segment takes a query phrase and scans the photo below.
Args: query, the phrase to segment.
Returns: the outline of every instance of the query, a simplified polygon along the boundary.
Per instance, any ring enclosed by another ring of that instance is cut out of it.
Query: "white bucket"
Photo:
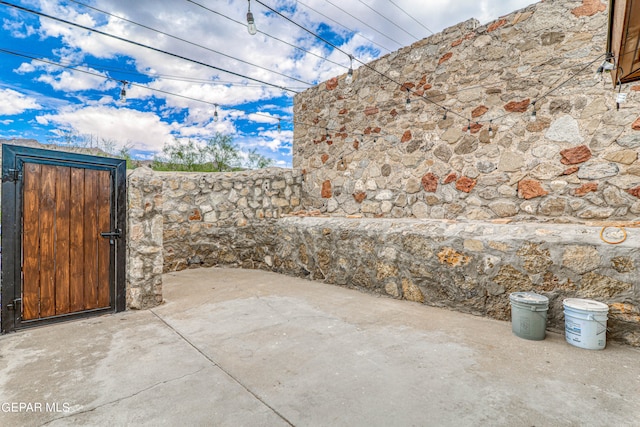
[[[606,344],[607,315],[609,309],[608,305],[597,301],[585,299],[570,298],[563,301],[565,321],[565,333],[566,341],[570,344],[581,348],[593,350],[601,350],[605,348]]]
[[[516,292],[510,294],[509,298],[511,303],[512,323],[512,330],[515,335],[522,338],[532,340],[543,340],[545,336],[547,318],[548,302],[548,298],[533,292]]]

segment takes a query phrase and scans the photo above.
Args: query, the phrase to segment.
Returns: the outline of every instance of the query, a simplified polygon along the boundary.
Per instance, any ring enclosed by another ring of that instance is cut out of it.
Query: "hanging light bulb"
[[[488,128],[489,136],[492,137],[493,137],[494,133],[492,126],[492,120],[490,120],[489,125],[489,130]]]
[[[120,93],[120,97],[119,99],[122,104],[126,103],[127,96],[126,91],[126,85],[129,83],[126,81],[121,81],[122,85]]]
[[[447,109],[444,109],[444,114],[442,120],[447,120]]]
[[[330,140],[330,136],[328,130],[328,128],[324,129],[326,130],[326,136],[325,134],[326,140]]]
[[[247,27],[249,34],[254,35],[257,33],[257,27],[255,23],[254,17],[250,9],[250,0],[248,0],[247,24]]]
[[[346,78],[346,82],[347,84],[351,84],[353,80],[353,56],[351,55],[349,55],[350,63]]]
[[[405,107],[407,111],[410,111],[412,108],[410,97],[410,90],[411,89],[407,88],[407,96],[406,103]]]
[[[281,130],[281,119],[278,119],[277,130],[280,134]]]
[[[471,121],[469,120],[468,122],[468,126],[466,131],[467,135],[470,135],[471,133]]]
[[[621,92],[622,86],[620,79],[618,79],[619,91],[616,96],[616,110],[619,111],[620,105],[622,103],[626,102],[627,94],[628,93],[625,93]]]
[[[218,105],[219,104],[214,104],[214,109],[213,120],[214,122],[218,122],[219,118],[217,109]]]
[[[533,101],[532,103],[533,109],[532,114],[530,118],[531,123],[532,122],[535,122],[537,118],[536,107],[535,108],[536,101]]]

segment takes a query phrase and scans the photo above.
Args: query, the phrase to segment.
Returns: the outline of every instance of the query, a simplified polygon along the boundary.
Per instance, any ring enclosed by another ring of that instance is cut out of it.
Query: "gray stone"
[[[581,137],[578,122],[572,117],[568,115],[565,115],[553,121],[545,134],[545,137],[550,140],[558,142],[567,142],[577,144],[583,142],[584,138]]]
[[[614,212],[614,208],[603,208],[589,207],[579,212],[577,216],[582,219],[606,219],[610,217]]]
[[[604,189],[602,193],[605,201],[609,206],[617,207],[630,204],[629,203],[621,191],[617,188],[613,186],[609,186]]]
[[[479,207],[475,207],[467,210],[465,217],[470,220],[487,220],[493,217],[490,211]],[[455,212],[451,212],[452,216],[454,217],[458,214]]]
[[[587,119],[594,116],[600,116],[604,113],[608,111],[607,105],[603,98],[596,98],[582,110],[580,117],[582,119]]]
[[[499,197],[499,193],[497,192],[495,188],[490,187],[488,188],[484,188],[478,191],[478,195],[482,198],[487,200],[491,200],[495,199]]]
[[[630,148],[636,148],[640,147],[640,133],[634,133],[630,134],[620,137],[616,140],[617,144],[623,147]]]
[[[417,218],[428,218],[429,216],[429,207],[426,203],[422,202],[416,202],[412,207],[412,211],[413,215]]]
[[[488,173],[492,172],[497,169],[497,165],[490,161],[485,161],[478,161],[476,165],[477,168],[479,172],[484,173]]]
[[[510,217],[515,216],[518,212],[518,207],[515,203],[506,201],[496,201],[498,202],[493,202],[489,204],[489,208],[499,217]]]
[[[412,177],[408,179],[405,187],[405,191],[409,194],[413,194],[419,192],[422,188],[422,186],[420,180],[416,178]]]
[[[442,144],[436,147],[434,151],[434,156],[443,161],[444,162],[448,162],[451,157],[453,154],[452,150],[446,145]]]
[[[455,143],[459,140],[464,136],[464,133],[460,130],[456,128],[450,128],[440,136],[441,139],[451,144]]]
[[[506,197],[515,197],[517,194],[517,189],[511,186],[505,184],[498,186],[498,192],[501,196]]]
[[[540,204],[538,210],[539,213],[546,216],[560,216],[566,213],[567,206],[567,199],[560,197],[546,197]]]
[[[596,180],[617,175],[619,171],[619,167],[614,163],[603,163],[593,160],[591,160],[581,165],[578,171],[578,177],[581,179]]]
[[[393,197],[393,192],[389,190],[382,190],[377,193],[375,197],[375,200],[382,201],[387,200],[391,200]]]
[[[464,168],[462,174],[467,177],[470,178],[474,179],[478,177],[479,175],[479,170],[472,166],[471,166]]]
[[[562,265],[579,274],[583,274],[596,269],[600,265],[601,259],[599,254],[596,248],[592,246],[570,245],[564,251],[562,261]]]
[[[454,149],[454,153],[460,155],[469,154],[475,151],[478,147],[478,140],[474,137],[465,137]]]
[[[530,177],[541,180],[550,180],[557,177],[561,175],[566,168],[562,165],[555,163],[542,163],[537,166],[530,172]]]
[[[520,154],[512,152],[506,152],[502,154],[498,167],[499,171],[509,172],[513,172],[521,170],[525,166],[524,157]]]

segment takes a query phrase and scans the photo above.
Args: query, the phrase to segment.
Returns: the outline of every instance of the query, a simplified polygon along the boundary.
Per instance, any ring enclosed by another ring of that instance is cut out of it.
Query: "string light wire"
[[[193,59],[147,45],[96,29],[72,22],[24,7],[0,0],[0,4],[11,7],[29,13],[79,28],[121,41],[130,44],[148,49],[160,53],[222,72],[249,80],[250,80],[288,92],[299,93],[299,92],[286,87],[271,83],[218,67]]]
[[[385,50],[390,53],[392,50],[384,46],[365,36],[359,32],[351,29],[330,17],[317,10],[306,4],[298,0],[296,2],[307,8],[311,10],[317,14],[332,22],[353,34],[354,37],[359,37]]]
[[[258,65],[219,51],[168,33],[128,19],[89,5],[76,0],[67,0],[71,2],[106,15],[157,33],[168,37],[214,53],[262,70],[270,72],[295,81],[311,86],[313,84],[289,75]]]
[[[334,61],[330,59],[288,42],[284,40],[262,31],[258,28],[257,32],[284,44],[318,58],[338,66],[346,68],[344,65]],[[226,15],[205,6],[193,0],[184,0],[203,9],[209,12],[225,18],[242,26],[246,28],[246,23],[236,20]]]

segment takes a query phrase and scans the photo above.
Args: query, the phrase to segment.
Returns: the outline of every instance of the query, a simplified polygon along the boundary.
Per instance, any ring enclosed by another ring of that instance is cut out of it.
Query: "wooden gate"
[[[123,310],[125,303],[124,287],[125,250],[124,246],[126,169],[124,160],[5,145],[3,149],[2,188],[2,332],[53,321]]]

